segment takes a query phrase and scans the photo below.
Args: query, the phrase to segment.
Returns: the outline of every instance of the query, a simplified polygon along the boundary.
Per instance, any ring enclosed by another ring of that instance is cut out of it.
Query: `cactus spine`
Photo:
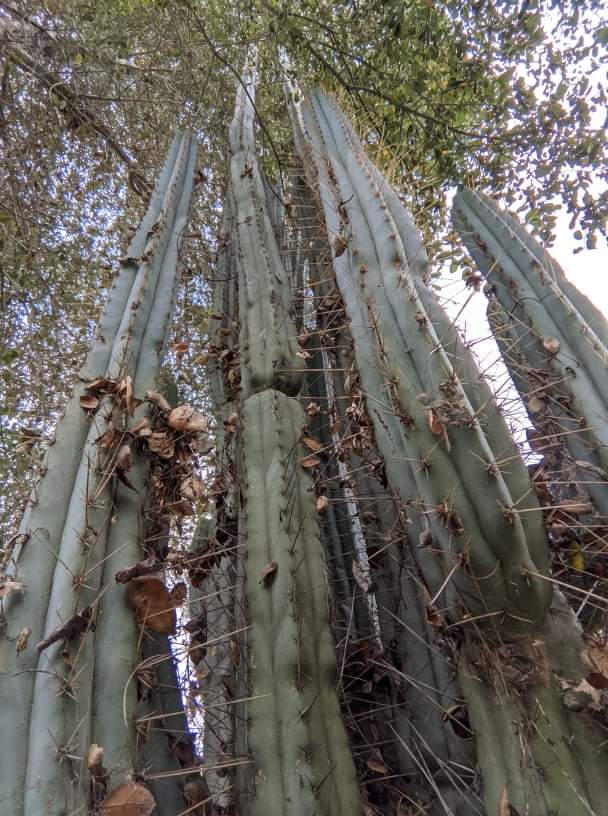
[[[123,261],[93,345],[48,454],[45,475],[33,493],[20,529],[17,549],[12,554],[8,578],[20,586],[3,600],[1,705],[7,716],[5,751],[0,773],[2,814],[74,812],[87,806],[89,781],[85,761],[90,744],[96,743],[104,749],[103,761],[113,787],[139,768],[135,721],[137,702],[134,683],[129,683],[137,661],[139,632],[132,613],[125,606],[124,588],[113,581],[116,571],[139,560],[142,552],[142,505],[146,492],[146,463],[137,456],[128,476],[132,489],[116,480],[117,452],[114,444],[107,457],[98,446],[99,437],[129,439],[126,423],[136,410],[132,395],[154,387],[174,297],[179,237],[187,222],[196,151],[195,140],[186,133],[176,136],[146,214]],[[88,383],[99,378],[117,383],[114,399],[103,395],[92,420],[81,407]],[[52,635],[55,629],[78,614],[85,616],[75,637],[38,649],[37,644]]]

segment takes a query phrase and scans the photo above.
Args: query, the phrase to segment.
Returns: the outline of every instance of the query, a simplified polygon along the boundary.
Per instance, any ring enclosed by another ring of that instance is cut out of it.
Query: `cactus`
[[[334,257],[336,277],[350,323],[360,384],[390,487],[408,518],[409,537],[420,572],[435,603],[443,608],[442,616],[463,632],[460,648],[456,651],[459,683],[466,701],[482,776],[485,813],[599,814],[606,799],[605,767],[606,749],[593,722],[593,691],[585,686],[584,644],[573,615],[558,592],[552,597],[548,575],[548,550],[539,506],[525,468],[489,390],[478,373],[471,356],[425,283],[425,256],[419,238],[398,197],[365,155],[349,123],[320,92],[313,92],[309,103],[295,113],[296,141],[305,164],[314,167]],[[473,799],[458,802],[464,814],[479,811]],[[436,812],[452,812],[436,789]],[[406,753],[412,753],[407,733],[401,746]],[[420,633],[420,620],[412,628]]]
[[[44,476],[32,495],[10,558],[5,585],[14,588],[3,600],[3,632],[0,640],[1,660],[0,703],[6,715],[6,743],[0,775],[2,789],[1,814],[39,813],[58,814],[87,808],[89,779],[85,763],[90,744],[103,747],[103,761],[112,788],[143,768],[137,749],[136,718],[136,684],[131,682],[138,655],[139,629],[125,602],[125,588],[114,581],[115,572],[142,559],[142,506],[146,495],[147,460],[121,447],[131,440],[126,422],[146,415],[146,407],[137,408],[133,395],[154,388],[175,292],[179,237],[187,221],[196,152],[195,139],[184,133],[175,138],[147,212],[127,252],[113,288],[94,343],[48,453]],[[70,621],[71,628],[53,642],[55,629]],[[135,460],[130,471],[120,449]]]
[[[303,378],[301,362],[296,355],[298,350],[290,302],[290,289],[271,221],[267,211],[265,189],[256,160],[253,130],[255,82],[255,71],[246,71],[237,90],[237,103],[230,131],[230,143],[232,154],[230,170],[231,188],[236,218],[236,228],[232,236],[238,260],[241,332],[240,344],[242,387],[245,394],[253,393],[273,386],[291,395],[297,394],[301,387]]]
[[[465,814],[477,799],[458,778],[474,779],[470,733],[460,719],[465,707],[453,680],[449,658],[434,644],[435,636],[427,616],[428,595],[416,572],[407,543],[408,523],[396,497],[387,492],[381,458],[374,445],[373,432],[358,383],[351,338],[342,301],[337,292],[327,241],[322,239],[322,217],[314,192],[314,178],[308,173],[308,182],[300,179],[298,196],[303,245],[309,247],[309,284],[320,333],[311,336],[305,347],[323,345],[323,356],[314,350],[311,357],[311,396],[321,389],[320,410],[326,406],[322,399],[331,391],[340,430],[328,435],[327,422],[321,411],[310,420],[320,426],[315,436],[323,441],[328,460],[322,472],[330,475],[323,491],[338,501],[337,510],[345,509],[347,494],[331,478],[336,458],[344,461],[342,480],[350,485],[350,501],[355,504],[360,527],[358,535],[366,547],[369,560],[366,579],[371,585],[371,595],[366,597],[353,578],[353,557],[356,547],[353,532],[345,529],[344,519],[333,537],[325,532],[324,541],[332,582],[332,593],[338,606],[348,608],[337,618],[340,646],[345,649],[344,671],[349,678],[348,710],[354,721],[350,732],[365,774],[367,761],[379,760],[378,750],[370,747],[380,739],[380,756],[387,767],[402,774],[408,797],[425,804],[430,813],[444,813],[447,806],[456,814]],[[384,800],[374,795],[374,788],[369,781],[366,790],[376,806]],[[377,629],[370,628],[370,601]]]
[[[328,614],[326,583],[311,482],[304,468],[307,462],[306,452],[298,442],[305,417],[298,402],[277,391],[268,389],[247,399],[242,406],[243,445],[244,505],[246,537],[246,592],[252,628],[254,664],[253,701],[249,709],[251,724],[249,739],[254,761],[259,768],[256,778],[256,813],[317,813],[343,814],[360,812],[359,796],[351,757],[335,692],[336,662]]]
[[[461,190],[455,198],[453,212],[454,223],[477,266],[487,282],[489,320],[512,378],[525,403],[532,423],[537,429],[537,445],[551,468],[563,467],[573,485],[580,480],[601,515],[608,519],[608,388],[605,381],[608,368],[608,323],[592,304],[566,278],[559,266],[513,217],[502,211],[491,198],[473,191]],[[569,456],[568,467],[562,460],[565,447]]]
[[[407,258],[420,257],[419,241],[412,242],[411,227],[396,197],[388,196],[351,130],[321,94],[315,92],[304,114],[320,176],[321,190],[330,239],[334,247],[336,276],[351,324],[358,367],[378,445],[384,456],[389,482],[420,513],[412,512],[413,532],[426,546],[419,548],[419,562],[433,595],[441,594],[454,620],[463,612],[475,615],[506,615],[505,622],[514,627],[531,627],[543,619],[551,596],[546,583],[535,576],[546,571],[547,557],[541,516],[530,488],[527,471],[518,456],[504,420],[495,408],[489,389],[474,371],[473,364],[415,268],[410,269]],[[487,499],[481,507],[476,499],[481,493]],[[500,459],[509,460],[509,468],[501,468]],[[463,351],[463,363],[455,351]]]
[[[237,430],[237,451],[231,463],[240,465],[239,551],[244,555],[243,567],[236,563],[237,588],[242,575],[248,635],[241,661],[248,660],[250,695],[238,716],[234,750],[249,750],[254,772],[237,780],[236,800],[240,811],[258,814],[360,814],[360,796],[336,693],[336,663],[329,617],[325,572],[311,480],[305,468],[306,455],[300,439],[306,416],[295,397],[302,385],[305,366],[298,352],[289,278],[283,265],[275,232],[269,216],[265,191],[255,155],[253,119],[254,72],[246,70],[237,97],[230,137],[232,157],[225,225],[230,231],[223,234],[219,269],[236,268],[236,275],[222,276],[233,283],[233,292],[223,294],[224,302],[238,303],[239,346],[225,356],[240,362],[240,389],[238,405],[229,405],[236,395],[225,366],[216,370],[214,393],[218,418],[236,406],[230,434]],[[216,361],[226,351],[219,339],[212,346]],[[223,308],[223,318],[234,324],[237,316]],[[223,287],[221,273],[215,303]],[[227,450],[224,440],[217,452]]]

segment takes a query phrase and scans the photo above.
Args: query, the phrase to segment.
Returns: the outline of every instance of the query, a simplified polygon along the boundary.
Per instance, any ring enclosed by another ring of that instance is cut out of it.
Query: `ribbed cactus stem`
[[[366,599],[360,587],[351,579],[355,543],[347,550],[354,534],[341,531],[335,537],[325,534],[334,598],[353,593],[356,601],[348,612],[347,652],[353,654],[354,665],[346,661],[345,672],[349,677],[349,711],[357,725],[352,730],[360,762],[373,761],[375,753],[371,745],[377,745],[388,768],[403,775],[402,784],[414,801],[424,802],[429,814],[468,814],[475,807],[476,795],[463,789],[462,779],[475,778],[470,741],[444,721],[446,709],[452,711],[457,730],[463,703],[454,684],[449,661],[433,643],[434,635],[427,618],[426,599],[407,545],[408,524],[394,496],[387,493],[368,470],[380,459],[369,440],[369,420],[349,419],[349,413],[359,404],[356,385],[348,413],[348,397],[356,380],[351,337],[337,288],[328,245],[323,236],[314,174],[305,160],[308,182],[303,182],[296,200],[302,211],[302,243],[308,250],[309,278],[314,290],[319,335],[313,334],[305,348],[312,347],[309,395],[319,399],[320,411],[308,424],[327,449],[327,463],[322,469],[324,492],[336,500],[338,509],[345,507],[345,497],[329,475],[339,445],[324,430],[328,390],[321,385],[330,377],[342,438],[360,435],[366,447],[360,456],[349,448],[345,465],[362,528],[358,535],[364,537],[370,558],[369,573],[383,647],[376,655],[377,641],[369,626],[369,606],[363,627],[358,623],[357,610]],[[363,677],[373,677],[372,688],[352,676],[361,670],[360,654],[372,653],[371,669]],[[295,138],[299,142],[298,109],[294,106],[291,111],[296,121]],[[317,345],[328,345],[327,360],[316,349]],[[325,527],[332,507],[332,502],[322,518]],[[449,769],[458,767],[456,775]]]
[[[235,242],[239,283],[240,314],[241,322],[240,350],[242,366],[242,386],[245,393],[254,393],[265,388],[276,388],[292,395],[299,392],[303,379],[303,366],[296,355],[298,350],[289,283],[271,221],[267,212],[265,190],[256,159],[253,131],[255,80],[255,72],[245,72],[242,83],[238,86],[235,113],[230,132],[230,141],[232,156],[230,169],[231,191],[234,200],[236,228],[230,238]]]
[[[46,475],[34,490],[20,529],[22,547],[14,555],[15,578],[24,583],[22,591],[12,593],[4,602],[5,631],[1,640],[3,678],[0,684],[0,702],[11,718],[11,750],[5,750],[0,777],[3,793],[0,813],[58,813],[77,809],[88,794],[83,762],[91,740],[104,745],[106,766],[123,778],[133,770],[135,725],[123,718],[123,691],[137,659],[138,629],[124,599],[124,587],[115,587],[114,572],[141,558],[142,501],[146,490],[146,462],[137,460],[129,476],[135,490],[116,484],[111,472],[114,464],[100,455],[97,442],[107,429],[113,403],[109,397],[103,398],[93,420],[88,419],[80,404],[86,385],[78,385],[60,423],[46,461]],[[81,373],[82,380],[131,378],[135,389],[154,386],[176,286],[177,244],[187,220],[196,151],[194,139],[185,133],[175,138],[147,214],[122,263],[94,344]],[[59,641],[38,653],[36,644],[94,601],[92,621],[99,623],[95,637],[91,628],[69,646],[70,662],[65,661]],[[24,649],[15,649],[18,636],[31,629]],[[97,734],[93,721],[107,727],[107,738]],[[101,585],[105,584],[102,602],[98,597]],[[78,772],[70,772],[73,761],[78,764]],[[80,758],[68,761],[67,754]]]
[[[336,662],[328,614],[326,580],[311,482],[302,463],[306,458],[305,448],[298,444],[305,418],[299,403],[280,392],[268,389],[245,400],[242,411],[245,494],[245,526],[247,538],[246,591],[251,620],[254,661],[253,682],[254,701],[248,709],[251,720],[250,745],[257,768],[255,814],[309,813],[354,814],[361,810],[350,752],[335,692]]]
[[[606,375],[608,371],[608,323],[593,305],[569,282],[557,264],[511,215],[504,212],[488,196],[468,190],[461,190],[454,200],[453,220],[477,266],[488,282],[490,299],[488,315],[506,363],[525,402],[531,419],[544,437],[549,419],[561,429],[561,437],[555,441],[566,446],[574,463],[580,468],[586,461],[597,470],[608,472],[608,390]],[[583,478],[589,494],[602,514],[608,517],[608,488],[598,479]]]
[[[267,205],[266,193],[256,160],[253,127],[254,116],[252,71],[246,71],[237,91],[235,114],[230,132],[232,154],[229,199],[234,224],[228,240],[236,264],[240,331],[239,352],[241,392],[237,414],[239,482],[243,505],[239,518],[239,548],[244,554],[244,574],[237,568],[237,584],[243,577],[248,637],[246,656],[250,680],[249,697],[239,718],[234,747],[240,752],[246,727],[253,774],[235,793],[240,810],[262,816],[317,813],[329,816],[361,813],[361,800],[336,691],[336,662],[329,616],[326,577],[311,479],[301,461],[306,457],[300,442],[306,419],[296,396],[302,385],[305,365],[298,353],[290,279],[284,267]]]
[[[516,454],[508,429],[494,406],[489,391],[476,372],[472,379],[470,359],[464,367],[452,351],[460,345],[436,302],[427,310],[430,294],[422,281],[420,242],[412,241],[412,228],[397,197],[386,195],[387,185],[372,168],[352,130],[321,93],[315,92],[303,114],[313,157],[316,161],[330,240],[344,242],[344,252],[335,252],[334,267],[352,329],[358,366],[379,448],[384,455],[389,481],[402,497],[424,511],[423,517],[411,512],[419,536],[425,535],[434,551],[432,559],[423,549],[419,552],[420,565],[433,592],[442,591],[453,616],[458,617],[453,603],[473,614],[508,613],[510,626],[535,626],[542,620],[550,595],[546,585],[532,576],[547,569],[547,554],[539,507],[530,493],[528,474]],[[508,468],[501,468],[500,458],[511,452]],[[487,496],[484,504],[477,501],[478,495]],[[414,270],[408,267],[407,257],[413,260]]]
[[[532,642],[524,640],[495,652],[479,641],[468,640],[459,666],[458,679],[468,703],[469,720],[477,738],[477,753],[484,784],[483,791],[487,814],[499,813],[503,796],[517,813],[533,812],[542,816],[597,816],[603,812],[607,791],[605,770],[608,753],[601,730],[594,725],[592,712],[587,707],[595,693],[585,681],[589,668],[581,658],[583,651],[580,627],[562,595],[556,592],[542,634]]]

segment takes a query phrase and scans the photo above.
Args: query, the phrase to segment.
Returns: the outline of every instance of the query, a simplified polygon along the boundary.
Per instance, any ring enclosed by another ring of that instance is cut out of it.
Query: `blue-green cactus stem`
[[[246,395],[268,388],[276,388],[292,395],[298,393],[302,385],[304,365],[299,357],[289,278],[283,264],[280,251],[265,204],[266,196],[256,157],[253,127],[255,80],[246,72],[238,88],[235,113],[230,132],[230,142],[232,154],[230,169],[231,191],[234,201],[235,230],[231,237],[234,242],[239,280],[239,311],[241,322],[240,346],[242,386]]]
[[[429,294],[420,274],[423,256],[412,240],[411,222],[400,214],[396,220],[390,212],[402,206],[393,198],[387,198],[351,129],[323,96],[316,92],[303,115],[317,165],[329,234],[336,248],[338,235],[347,244],[343,252],[335,252],[334,267],[351,325],[359,370],[378,444],[385,458],[388,480],[404,499],[421,509],[424,514],[411,513],[420,535],[431,533],[433,555],[420,548],[419,561],[433,593],[445,585],[445,606],[462,603],[469,612],[480,615],[505,610],[517,622],[534,626],[542,619],[550,594],[545,584],[529,575],[546,570],[547,558],[541,514],[532,494],[526,469],[517,457],[507,428],[478,375],[472,376],[470,358],[465,367],[452,354],[462,346],[441,328],[449,323],[435,303],[428,312]],[[501,457],[509,458],[509,468],[501,468]],[[413,258],[414,272],[408,268],[407,257]],[[455,553],[463,552],[461,563],[456,563]],[[480,504],[477,496],[486,495],[486,501]]]
[[[608,370],[608,325],[600,313],[566,278],[562,270],[516,220],[503,211],[487,196],[464,189],[455,198],[453,214],[454,222],[477,266],[489,284],[489,319],[514,382],[524,399],[531,420],[543,437],[546,433],[549,419],[560,428],[561,437],[554,440],[567,448],[574,463],[588,463],[597,470],[608,473],[608,389],[606,377]],[[602,514],[608,516],[608,486],[600,480],[584,478],[589,494]]]
[[[247,545],[245,586],[250,618],[253,661],[253,699],[247,708],[250,721],[249,741],[256,770],[255,814],[360,814],[361,808],[355,773],[336,693],[336,660],[328,614],[326,578],[311,480],[306,468],[307,452],[298,442],[306,418],[298,402],[279,392],[268,390],[246,399],[241,408],[244,493],[244,529]]]
[[[129,677],[137,659],[138,637],[132,614],[126,608],[122,590],[115,599],[114,572],[141,558],[142,503],[145,498],[145,462],[137,460],[129,477],[138,493],[114,482],[111,463],[99,453],[97,442],[108,429],[108,421],[115,404],[105,396],[92,420],[80,406],[86,382],[101,376],[115,380],[130,376],[136,388],[154,385],[173,298],[177,267],[177,243],[186,224],[197,148],[192,137],[181,133],[174,141],[148,211],[121,265],[92,349],[81,372],[82,380],[65,410],[46,460],[46,475],[33,492],[21,526],[21,548],[14,553],[14,577],[23,583],[23,591],[13,592],[3,603],[4,630],[0,643],[2,672],[0,702],[12,719],[10,751],[5,751],[0,773],[1,790],[0,813],[15,814],[44,812],[51,815],[76,810],[88,796],[87,776],[83,764],[93,736],[93,709],[103,710],[105,718],[120,723],[120,733],[130,729],[134,734],[134,723],[124,725],[121,699],[112,698],[112,687]],[[97,632],[88,631],[69,645],[70,661],[64,660],[61,641],[37,652],[36,644],[93,602]],[[129,640],[123,673],[110,672],[111,682],[101,684],[103,691],[98,704],[94,689],[100,688],[100,674],[118,659],[117,633]],[[120,761],[109,745],[103,745],[108,770],[125,774],[133,770],[130,747]],[[108,627],[111,633],[111,648],[98,652]],[[66,754],[77,756],[78,772],[72,773]],[[23,648],[16,649],[18,636],[31,629]],[[107,590],[98,602],[104,572]]]

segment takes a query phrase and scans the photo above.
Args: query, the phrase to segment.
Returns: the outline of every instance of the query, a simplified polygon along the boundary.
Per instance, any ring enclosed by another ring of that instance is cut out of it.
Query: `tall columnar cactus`
[[[299,443],[306,417],[295,395],[301,388],[305,367],[298,351],[290,287],[267,210],[265,194],[256,159],[253,130],[253,85],[248,73],[239,87],[231,135],[232,156],[229,194],[235,226],[225,240],[232,244],[238,283],[241,389],[238,413],[241,509],[239,521],[239,548],[244,554],[244,583],[247,611],[250,696],[237,733],[237,742],[246,725],[253,770],[252,790],[236,790],[240,810],[257,814],[358,814],[361,810],[360,796],[336,692],[336,663],[329,617],[325,569],[319,537],[319,526],[305,448]]]
[[[504,212],[488,196],[469,190],[462,190],[455,197],[453,212],[454,223],[477,266],[488,283],[488,317],[513,380],[524,400],[531,420],[538,430],[537,447],[548,457],[553,453],[552,448],[566,448],[569,454],[569,478],[574,483],[581,481],[602,516],[608,517],[608,323],[588,299],[570,283],[559,266],[511,215]]]
[[[358,534],[353,523],[354,504],[342,482],[347,468],[339,459],[334,448],[337,437],[333,427],[338,418],[343,398],[337,394],[344,380],[344,371],[332,371],[340,367],[340,345],[349,343],[348,333],[344,331],[344,314],[337,293],[326,242],[319,230],[317,205],[300,175],[296,180],[294,202],[297,227],[294,242],[292,272],[295,282],[294,292],[301,305],[302,320],[300,338],[305,350],[307,370],[301,401],[309,418],[307,431],[322,447],[324,460],[315,473],[321,511],[321,535],[331,582],[331,594],[337,613],[333,622],[337,641],[341,641],[347,632],[355,641],[372,634],[369,604],[354,577],[358,567],[357,547],[363,546],[362,535]],[[305,293],[308,289],[314,293],[311,298],[315,308],[308,309]]]
[[[320,190],[334,252],[334,267],[351,325],[360,376],[379,447],[385,458],[389,482],[410,505],[414,530],[420,540],[419,560],[429,586],[456,621],[464,613],[489,616],[505,614],[504,626],[528,628],[542,621],[551,596],[546,583],[536,576],[546,570],[547,560],[543,526],[537,502],[531,493],[527,471],[518,456],[506,425],[495,406],[490,393],[458,339],[408,258],[420,259],[420,244],[400,203],[370,164],[350,127],[321,93],[315,93],[304,113],[310,145],[319,170]],[[477,500],[480,494],[487,498],[481,506]],[[502,460],[509,460],[509,468],[501,467]]]
[[[336,696],[336,662],[329,619],[325,571],[310,477],[306,473],[307,454],[298,441],[306,418],[298,402],[271,388],[247,399],[242,406],[245,519],[247,537],[246,588],[251,623],[254,660],[253,689],[255,701],[250,704],[250,742],[253,759],[259,769],[256,779],[256,813],[307,813],[347,814],[361,812],[352,760]]]
[[[547,547],[540,510],[524,466],[488,389],[449,320],[425,285],[425,257],[417,234],[399,199],[365,155],[349,123],[321,93],[316,92],[295,118],[299,130],[296,135],[304,160],[315,165],[330,241],[333,245],[336,276],[351,325],[356,363],[378,447],[383,456],[389,485],[400,498],[409,520],[410,538],[423,577],[435,602],[464,637],[457,661],[460,684],[466,698],[471,725],[477,737],[486,813],[509,812],[544,814],[600,813],[607,793],[603,773],[607,751],[592,724],[595,691],[584,680],[589,666],[582,661],[583,644],[573,615],[557,594],[551,604]],[[461,803],[465,813],[475,812],[475,805]],[[449,813],[449,805],[440,800],[434,804]],[[562,641],[555,635],[561,626]]]
[[[344,481],[349,483],[370,562],[361,587],[353,580],[354,546],[353,535],[339,528],[336,536],[324,536],[333,580],[332,593],[339,599],[354,596],[348,605],[347,656],[345,669],[350,679],[349,709],[357,725],[353,730],[355,738],[363,736],[357,753],[364,769],[382,757],[381,764],[402,775],[402,785],[413,800],[424,804],[429,813],[467,814],[478,798],[465,787],[474,777],[470,734],[460,720],[464,710],[448,656],[437,646],[427,607],[430,597],[417,573],[408,544],[409,522],[397,496],[387,489],[382,459],[376,448],[359,379],[343,302],[336,288],[331,249],[323,235],[323,219],[309,162],[305,164],[309,179],[300,195],[302,244],[309,247],[308,280],[320,333],[313,334],[306,348],[322,343],[331,362],[319,360],[317,351],[309,358],[316,381],[330,378],[339,433],[319,435],[332,457],[346,455]],[[379,631],[370,631],[369,607],[361,598],[366,582],[370,585]],[[325,490],[338,504],[338,509],[344,508],[346,495],[331,478]],[[379,748],[371,748],[381,734]],[[375,644],[380,636],[382,652]],[[297,122],[298,109],[291,109]]]
[[[213,483],[214,504],[211,517],[205,516],[200,521],[194,537],[189,570],[192,584],[189,629],[192,635],[189,657],[195,668],[198,691],[197,699],[204,712],[203,753],[206,764],[212,767],[225,764],[235,752],[235,720],[240,714],[239,706],[234,704],[234,698],[246,698],[247,691],[242,682],[245,659],[244,636],[237,629],[236,621],[244,616],[242,579],[237,582],[239,494],[237,480],[235,423],[240,375],[238,353],[238,292],[234,248],[230,238],[233,227],[232,207],[228,196],[225,206],[213,292],[213,319],[215,330],[210,340],[208,368],[216,426]],[[234,779],[222,769],[208,771],[205,778],[214,807],[228,808],[234,797]]]
[[[237,90],[237,107],[230,131],[230,145],[232,153],[230,172],[231,188],[236,214],[236,229],[231,239],[235,241],[239,273],[239,310],[241,325],[240,345],[242,385],[245,394],[254,393],[269,387],[274,387],[291,395],[297,394],[301,387],[303,378],[301,361],[296,355],[298,349],[292,312],[289,279],[286,274],[270,217],[267,212],[265,189],[256,160],[253,134],[255,82],[255,72],[245,74]]]
[[[147,460],[136,455],[128,426],[146,413],[133,397],[154,388],[175,294],[179,239],[187,221],[196,154],[195,140],[185,132],[175,138],[147,212],[121,265],[94,343],[48,453],[44,477],[32,493],[5,576],[2,604],[0,703],[5,717],[3,760],[0,766],[0,814],[85,812],[90,795],[86,758],[91,744],[101,745],[108,786],[114,787],[143,769],[137,746],[137,699],[134,673],[138,660],[139,628],[125,601],[125,587],[114,582],[116,572],[142,559],[143,505],[146,494]]]

